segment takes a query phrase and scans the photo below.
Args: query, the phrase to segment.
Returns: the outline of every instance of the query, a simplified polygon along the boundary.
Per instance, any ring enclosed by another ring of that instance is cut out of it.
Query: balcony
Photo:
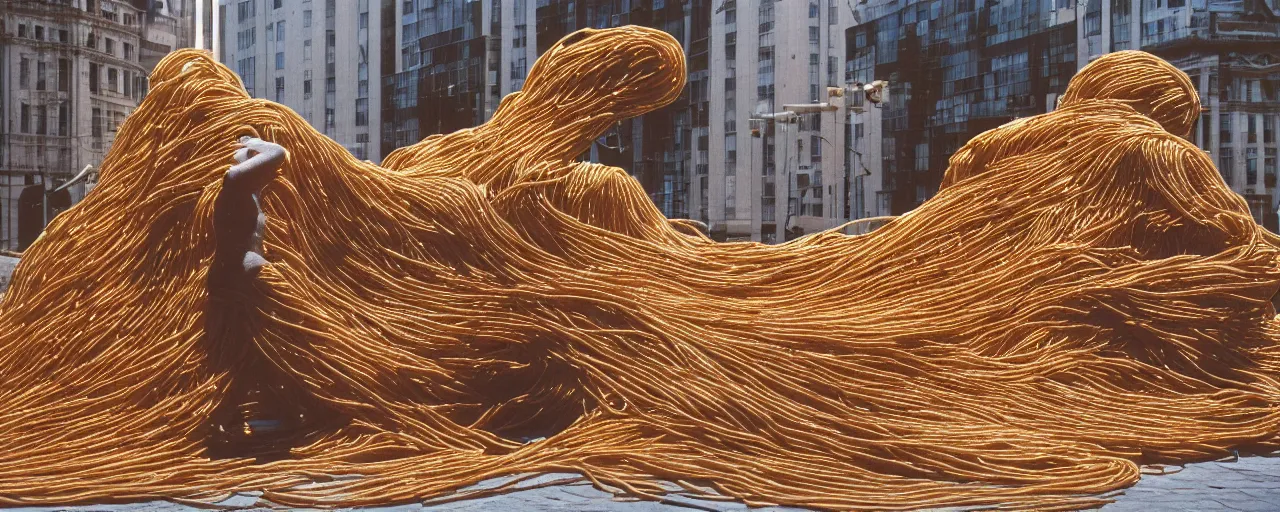
[[[1241,39],[1273,39],[1280,38],[1280,23],[1261,21],[1247,20],[1238,15],[1218,15],[1214,29],[1214,34],[1219,37]]]
[[[1217,42],[1272,41],[1280,40],[1280,22],[1251,19],[1260,16],[1249,14],[1205,12],[1194,13],[1189,27],[1181,27],[1152,34],[1143,34],[1141,39],[1144,48],[1159,48],[1190,44],[1202,41]]]

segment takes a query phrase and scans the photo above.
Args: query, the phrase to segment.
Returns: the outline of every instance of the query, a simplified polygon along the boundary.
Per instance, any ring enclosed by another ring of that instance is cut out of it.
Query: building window
[[[1232,179],[1234,163],[1230,147],[1223,147],[1219,156],[1219,171],[1228,186],[1233,186]]]
[[[103,135],[103,121],[102,110],[99,108],[92,108],[92,136],[96,138],[101,138]]]
[[[108,68],[107,73],[108,78],[107,81],[107,90],[111,92],[119,92],[119,74],[117,69],[113,68]]]
[[[30,61],[27,57],[23,56],[20,59],[19,85],[20,89],[28,89],[30,86]]]
[[[46,63],[42,61],[37,61],[36,82],[36,90],[41,91],[46,90],[47,83],[46,80]]]
[[[312,59],[312,40],[309,39],[304,41],[303,56],[304,61],[308,61]]]
[[[251,18],[255,15],[255,0],[241,0],[237,6],[238,21],[245,21]]]
[[[1232,143],[1231,130],[1231,116],[1227,114],[1220,114],[1220,143]]]
[[[105,38],[105,52],[114,56],[115,54],[115,40],[109,38]]]
[[[514,28],[513,48],[524,48],[527,40],[527,26],[518,26]]]
[[[28,37],[27,26],[25,23],[18,25],[18,36],[24,38]]]
[[[355,100],[355,126],[368,126],[368,98],[360,98]]]
[[[23,102],[20,107],[20,133],[30,133],[31,129],[30,124],[30,118],[31,114],[29,105]]]
[[[725,175],[725,198],[724,215],[726,219],[736,219],[736,175]]]
[[[1095,36],[1101,34],[1101,11],[1090,9],[1086,14],[1084,20],[1084,28],[1086,36]]]
[[[1263,143],[1275,143],[1275,124],[1276,120],[1274,116],[1270,114],[1263,115]]]
[[[132,45],[128,43],[123,43],[122,46],[123,52],[123,56],[125,60],[130,61],[134,60],[134,54]]]
[[[358,17],[358,29],[363,30],[368,29],[369,21],[369,14],[366,12],[361,12]]]
[[[1276,178],[1277,170],[1277,148],[1265,148],[1264,171],[1268,181],[1274,183]]]
[[[1253,186],[1257,184],[1257,148],[1246,148],[1246,177],[1248,186]]]
[[[123,77],[122,82],[125,96],[132,97],[132,76],[131,72],[127,71],[122,71]]]
[[[303,83],[304,98],[310,98],[312,91],[312,79],[306,79]]]
[[[34,29],[35,39],[42,41],[44,40],[44,30],[45,30],[43,26],[36,25]]]
[[[243,50],[249,48],[256,42],[256,28],[242,30],[237,32],[237,50]]]
[[[58,135],[61,136],[66,136],[68,135],[70,120],[70,110],[67,102],[62,102],[59,104],[58,113],[59,118]]]
[[[275,70],[283,70],[285,63],[284,52],[277,52],[275,55]]]
[[[283,42],[285,39],[285,33],[286,23],[283,21],[279,21],[281,22],[276,23],[276,42]]]
[[[47,108],[44,104],[36,107],[36,133],[40,135],[48,135],[47,126]]]
[[[275,77],[275,102],[281,102],[285,87],[285,81],[284,77]]]
[[[1257,143],[1257,115],[1250,113],[1246,113],[1247,123],[1247,143]]]
[[[58,37],[59,42],[64,43],[69,43],[69,32],[66,30],[59,30],[58,33],[59,39]]]
[[[100,92],[100,69],[99,64],[91,62],[89,65],[89,86],[90,92],[96,94]]]
[[[244,59],[240,59],[237,63],[237,73],[239,74],[247,92],[252,96],[254,93],[254,87],[256,75],[255,68],[255,57],[251,57]]]
[[[283,0],[274,0],[273,3],[273,9],[278,9],[282,8],[283,2]]]
[[[303,24],[304,28],[309,28],[312,24],[312,10],[307,9],[303,13]]]
[[[64,92],[69,92],[70,88],[69,85],[71,73],[70,59],[59,59],[58,86],[59,91]]]

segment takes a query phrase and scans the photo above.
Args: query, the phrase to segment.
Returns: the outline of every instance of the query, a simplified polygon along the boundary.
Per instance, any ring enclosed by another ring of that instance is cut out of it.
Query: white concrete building
[[[382,71],[381,44],[382,10],[376,1],[363,0],[220,0],[215,23],[201,24],[203,43],[216,50],[219,60],[240,75],[248,92],[255,97],[267,99],[286,105],[306,119],[313,127],[341,144],[359,159],[380,160],[381,89],[378,85]],[[212,30],[215,37],[204,37],[203,30]]]
[[[147,12],[128,2],[109,0],[0,1],[0,117],[0,249],[23,251],[41,232],[48,219],[80,200],[92,185],[92,179],[57,193],[49,193],[90,165],[97,166],[110,148],[117,128],[138,104],[146,90],[147,70],[142,61],[141,42],[145,40]]]
[[[827,87],[844,87],[845,30],[852,21],[849,10],[836,0],[738,2],[734,0],[723,0],[713,9],[710,42],[710,115],[706,175],[691,183],[691,212],[698,212],[716,234],[730,240],[751,240],[774,243],[842,224],[850,217],[860,217],[849,206],[851,182],[846,172],[845,109],[800,115],[794,123],[752,120],[763,115],[785,111],[785,105],[829,102]]]

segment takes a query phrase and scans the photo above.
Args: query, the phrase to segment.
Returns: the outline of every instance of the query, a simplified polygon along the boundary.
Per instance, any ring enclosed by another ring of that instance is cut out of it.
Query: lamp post
[[[778,112],[759,114],[750,118],[752,120],[773,121],[776,127],[778,122],[782,122],[782,128],[785,134],[786,125],[794,122],[797,118],[796,112],[786,110]],[[788,157],[790,141],[783,136],[784,141],[783,148],[783,166],[782,173],[787,180],[787,186],[788,216],[784,219],[783,228],[785,232],[785,224],[790,216],[790,204],[791,190],[790,185],[791,177],[787,168]],[[778,233],[778,229],[775,226],[775,238]],[[767,161],[763,163],[767,166]]]
[[[852,117],[854,113],[866,113],[866,107],[852,105],[850,99],[861,93],[866,102],[877,108],[882,108],[888,83],[882,80],[875,80],[869,83],[851,82],[844,87],[828,87],[828,96],[845,98],[842,104],[846,111],[846,121],[851,131],[854,127]],[[872,174],[862,161],[865,155],[849,146],[848,151],[859,158],[858,166],[863,170],[854,177],[858,200],[850,207],[858,210],[850,212],[848,220],[861,217],[863,213],[870,214],[864,210],[865,194],[865,184],[863,178]],[[846,163],[845,181],[846,195],[849,190],[849,179],[852,171]],[[853,137],[849,136],[851,147],[853,142]]]

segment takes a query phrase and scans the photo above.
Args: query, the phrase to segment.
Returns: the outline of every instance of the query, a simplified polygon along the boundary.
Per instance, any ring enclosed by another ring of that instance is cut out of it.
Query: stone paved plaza
[[[1145,476],[1138,484],[1115,497],[1115,502],[1101,508],[1107,512],[1215,511],[1280,512],[1280,454],[1269,457],[1247,457],[1235,462],[1211,462],[1190,465],[1173,474]],[[679,512],[691,510],[734,511],[751,510],[742,505],[719,502],[680,500],[680,504],[613,501],[609,495],[586,484],[574,484],[539,488],[497,496],[431,506],[408,505],[362,509],[373,512],[580,511],[585,512]],[[5,512],[144,512],[198,512],[202,509],[161,502],[121,505],[11,509]],[[223,503],[230,510],[268,510],[256,506],[256,497],[239,496]],[[523,485],[562,479],[570,475],[544,475]],[[771,512],[798,511],[794,509],[771,508]]]

